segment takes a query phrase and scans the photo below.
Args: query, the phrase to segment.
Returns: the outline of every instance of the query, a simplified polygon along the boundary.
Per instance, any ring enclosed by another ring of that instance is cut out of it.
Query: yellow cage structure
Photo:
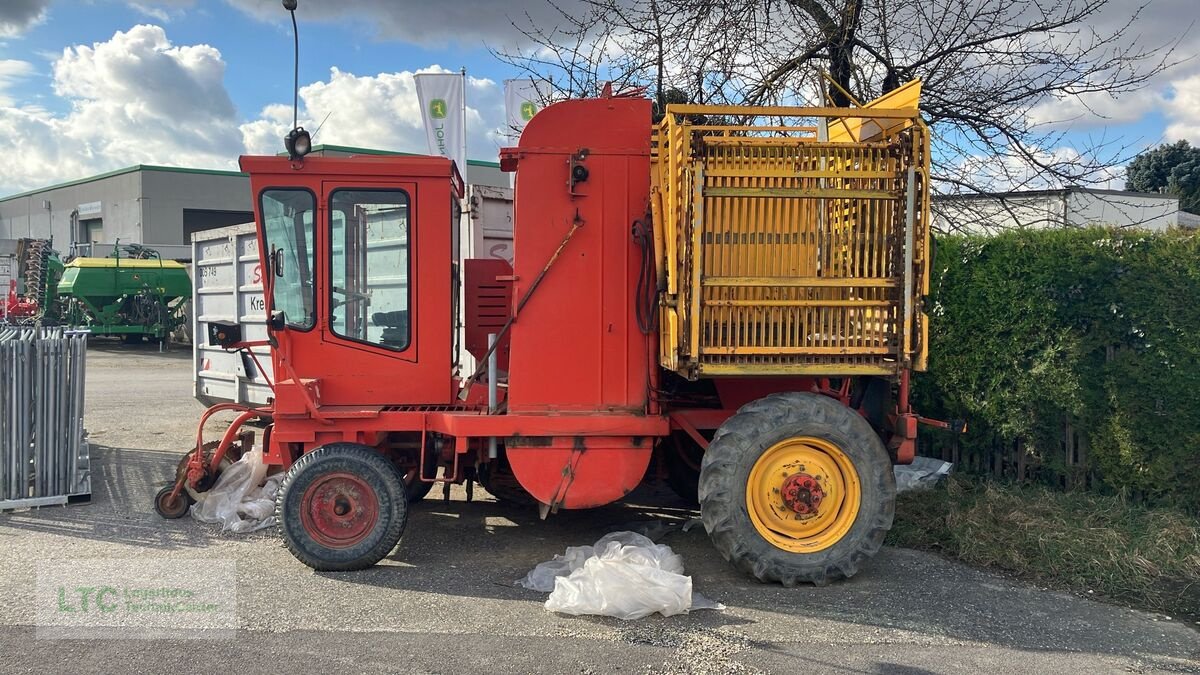
[[[921,307],[930,283],[929,134],[918,113],[920,83],[915,81],[861,107],[766,107],[670,105],[656,132],[651,206],[659,288],[660,365],[691,379],[726,375],[893,376],[905,369],[925,370],[928,320]]]

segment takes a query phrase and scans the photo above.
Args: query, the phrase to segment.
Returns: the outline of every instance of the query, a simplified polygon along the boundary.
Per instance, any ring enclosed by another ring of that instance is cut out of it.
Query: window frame
[[[327,263],[329,270],[329,279],[326,309],[326,318],[331,336],[357,344],[385,350],[397,354],[407,352],[414,344],[413,318],[414,313],[413,272],[413,255],[415,200],[410,190],[397,186],[387,186],[358,187],[351,185],[341,185],[327,192],[327,225],[325,229],[329,240]],[[395,347],[385,344],[357,338],[342,334],[335,329],[333,320],[335,283],[333,278],[334,260],[334,217],[335,213],[334,202],[337,195],[343,192],[361,193],[400,194],[405,198],[406,221],[405,226],[405,257],[406,261],[405,276],[406,309],[408,316],[406,323],[404,347]]]
[[[294,323],[285,315],[285,328],[306,333],[317,327],[319,313],[317,288],[319,284],[319,277],[317,253],[319,231],[319,211],[320,201],[315,191],[307,187],[292,185],[266,186],[258,193],[258,206],[261,223],[260,261],[266,261],[265,277],[269,275],[271,291],[267,318],[270,322],[270,314],[276,310],[275,291],[279,278],[274,275],[272,252],[266,224],[267,218],[264,207],[263,200],[268,192],[292,192],[307,193],[311,199],[312,207],[312,223],[311,240],[308,246],[310,253],[311,298],[312,312],[308,325]]]

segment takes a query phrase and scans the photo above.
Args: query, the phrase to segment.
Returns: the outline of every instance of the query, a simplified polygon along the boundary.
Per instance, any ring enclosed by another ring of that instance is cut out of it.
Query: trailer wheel
[[[281,533],[288,548],[297,559],[318,571],[342,571],[363,569],[374,565],[394,548],[402,535],[407,519],[407,500],[403,477],[387,458],[369,447],[346,443],[336,443],[319,448],[300,457],[291,467],[281,486],[276,502],[276,515]]]
[[[812,393],[780,393],[747,404],[720,427],[703,458],[699,488],[702,520],[718,552],[735,566],[762,581],[777,581],[791,587],[803,581],[821,585],[838,578],[848,578],[856,574],[862,562],[878,552],[894,517],[895,485],[890,459],[877,434],[862,416],[832,399]]]

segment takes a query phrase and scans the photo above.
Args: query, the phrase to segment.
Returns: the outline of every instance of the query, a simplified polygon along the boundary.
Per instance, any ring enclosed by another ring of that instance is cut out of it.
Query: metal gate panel
[[[87,331],[68,331],[58,328],[0,327],[0,510],[67,503],[70,498],[90,495],[90,457],[83,420]]]

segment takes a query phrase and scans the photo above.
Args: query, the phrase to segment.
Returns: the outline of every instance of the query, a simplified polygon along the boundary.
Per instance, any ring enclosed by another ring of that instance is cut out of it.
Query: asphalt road
[[[413,511],[403,542],[381,566],[357,573],[315,573],[292,558],[273,532],[229,535],[191,520],[163,521],[154,514],[149,501],[193,436],[200,405],[190,398],[190,357],[184,350],[166,354],[103,345],[89,351],[86,423],[95,446],[92,502],[0,516],[0,672],[343,672],[841,672],[856,673],[995,672],[1200,672],[1200,631],[1165,617],[1048,591],[911,550],[886,549],[854,579],[822,588],[763,585],[743,577],[718,558],[701,528],[671,532],[662,539],[682,555],[697,589],[728,606],[726,610],[634,621],[555,615],[543,610],[544,596],[513,585],[530,567],[571,545],[589,544],[606,532],[656,520],[677,525],[695,516],[664,490],[643,489],[627,504],[537,520],[535,513],[498,504],[480,489],[470,504],[458,489],[448,504],[433,494]],[[84,567],[102,558],[174,561],[182,568],[203,570],[206,561],[235,561],[237,604],[235,636],[195,633],[196,640],[42,639],[36,633],[37,571],[57,561]]]

